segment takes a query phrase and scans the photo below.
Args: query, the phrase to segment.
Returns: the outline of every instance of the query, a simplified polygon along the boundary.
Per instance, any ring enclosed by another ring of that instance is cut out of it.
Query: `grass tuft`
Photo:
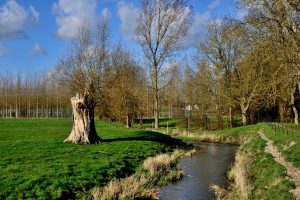
[[[114,199],[118,200],[129,199],[158,199],[156,191],[153,189],[149,188],[148,184],[149,180],[145,175],[137,175],[136,174],[124,179],[118,179],[120,180],[115,179],[109,182],[105,187],[101,189],[99,188],[95,188],[92,193],[93,197],[93,199],[98,200],[110,200]]]
[[[162,154],[154,157],[150,157],[145,160],[143,164],[144,168],[149,171],[150,171],[152,175],[155,171],[165,171],[170,169],[171,164],[172,160],[170,155],[166,154]]]

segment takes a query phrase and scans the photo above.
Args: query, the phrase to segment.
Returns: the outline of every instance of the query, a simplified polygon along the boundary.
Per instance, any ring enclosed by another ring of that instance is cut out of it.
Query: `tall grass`
[[[175,150],[171,155],[167,154],[162,154],[152,157],[147,158],[144,162],[142,167],[139,171],[132,175],[126,178],[122,179],[115,179],[109,182],[105,187],[101,188],[95,188],[92,193],[93,199],[98,200],[107,200],[142,199],[150,199],[154,200],[158,199],[157,187],[164,184],[169,181],[177,180],[181,178],[183,174],[182,170],[177,167],[177,161],[180,157],[185,156],[189,156],[193,154],[195,150],[188,151],[188,152],[181,150]]]

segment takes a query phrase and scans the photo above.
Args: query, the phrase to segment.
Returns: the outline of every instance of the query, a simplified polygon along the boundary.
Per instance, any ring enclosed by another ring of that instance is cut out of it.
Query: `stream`
[[[181,180],[168,184],[162,187],[159,194],[161,200],[207,200],[214,199],[214,194],[210,187],[211,184],[216,184],[222,187],[228,187],[228,181],[226,180],[226,176],[227,172],[234,162],[235,154],[238,148],[237,146],[232,146],[224,144],[207,143],[197,142],[193,142],[197,149],[197,153],[193,156],[188,158],[184,158],[179,161],[179,167],[183,170],[185,174]]]

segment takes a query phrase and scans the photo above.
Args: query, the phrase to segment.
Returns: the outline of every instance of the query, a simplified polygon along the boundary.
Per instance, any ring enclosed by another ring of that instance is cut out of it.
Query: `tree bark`
[[[242,115],[242,123],[243,125],[247,125],[248,121],[247,116],[248,112],[249,104],[246,100],[245,98],[242,98],[240,102],[240,104]]]
[[[233,121],[232,112],[232,108],[230,105],[229,112],[229,124],[230,128],[233,128]]]
[[[287,110],[286,103],[282,102],[279,103],[279,108],[280,122],[282,123],[286,122],[286,116]]]
[[[246,110],[242,110],[242,123],[243,125],[247,125],[247,111]]]
[[[256,111],[255,110],[251,110],[250,113],[250,120],[249,120],[251,125],[253,125],[257,123],[256,115]]]
[[[220,110],[220,107],[217,103],[216,107],[217,113],[217,129],[223,129],[223,125],[222,114]]]
[[[159,128],[159,111],[158,104],[158,100],[159,99],[155,98],[155,105],[154,112],[155,126],[154,128],[157,129]]]
[[[143,114],[141,112],[139,116],[139,121],[140,129],[144,128],[143,127]]]
[[[73,127],[71,132],[68,138],[65,139],[64,142],[79,143],[88,144],[92,144],[101,142],[101,138],[98,135],[95,128],[94,115],[94,113],[95,105],[91,104],[88,98],[89,98],[87,94],[86,93],[83,97],[78,94],[77,95],[71,98],[71,102],[73,111]]]
[[[153,65],[155,66],[154,69],[155,67],[154,76],[154,81],[153,79],[154,85],[154,115],[155,123],[154,128],[157,129],[159,128],[159,96],[158,91],[159,93],[158,88],[158,68],[157,64]]]
[[[126,128],[131,128],[132,126],[130,115],[129,112],[126,116]]]
[[[169,118],[172,118],[173,116],[173,108],[172,110],[173,106],[173,105],[171,101],[173,100],[169,100],[168,107],[168,114]]]
[[[295,96],[294,96],[296,92],[296,86],[294,86],[291,93],[291,103],[292,109],[294,113],[295,119],[294,117],[294,122],[295,124],[299,124],[298,115],[298,111],[295,105]]]

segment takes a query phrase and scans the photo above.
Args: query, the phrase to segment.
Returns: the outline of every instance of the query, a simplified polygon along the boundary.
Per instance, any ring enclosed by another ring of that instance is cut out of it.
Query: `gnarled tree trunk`
[[[298,115],[298,111],[296,106],[295,105],[295,96],[294,96],[296,92],[296,86],[294,86],[291,93],[291,103],[292,109],[294,113],[295,119],[294,117],[294,122],[295,124],[299,124]]]
[[[247,115],[248,113],[249,103],[245,98],[241,98],[240,103],[241,112],[242,116],[242,123],[243,125],[247,125],[248,121]]]
[[[100,143],[101,139],[97,134],[95,127],[94,118],[94,110],[95,106],[90,98],[88,94],[86,94],[82,96],[78,94],[77,95],[71,98],[71,102],[73,111],[73,127],[71,132],[68,138],[65,139],[64,142],[78,143],[89,144]]]

